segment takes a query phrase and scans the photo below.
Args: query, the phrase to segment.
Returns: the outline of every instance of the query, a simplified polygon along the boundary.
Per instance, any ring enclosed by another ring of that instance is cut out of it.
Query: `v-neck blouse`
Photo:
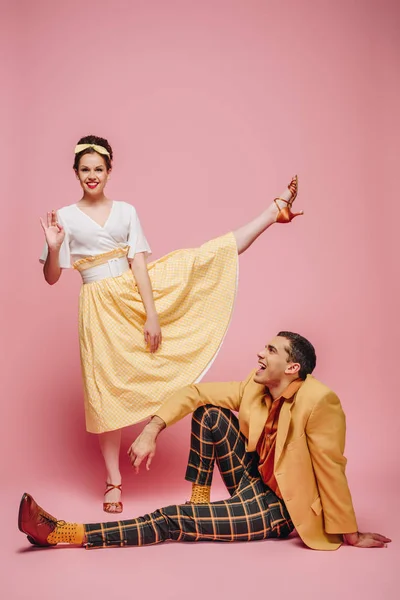
[[[75,204],[64,207],[57,211],[58,221],[65,229],[65,238],[60,250],[59,261],[61,268],[70,268],[75,261],[90,256],[94,256],[121,247],[129,246],[128,258],[133,258],[137,252],[151,253],[150,247],[144,234],[135,208],[130,204],[119,201],[114,201],[107,221],[101,226]],[[48,253],[48,247],[46,243],[39,261],[45,263]]]

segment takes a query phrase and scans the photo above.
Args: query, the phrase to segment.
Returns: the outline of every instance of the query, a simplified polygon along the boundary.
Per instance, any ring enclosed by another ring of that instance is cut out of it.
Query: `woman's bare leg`
[[[116,430],[99,434],[99,441],[102,454],[104,459],[106,470],[106,482],[115,485],[121,485],[121,476],[119,462],[121,439],[121,430]],[[119,502],[121,498],[121,492],[117,489],[113,489],[105,495],[104,502]]]

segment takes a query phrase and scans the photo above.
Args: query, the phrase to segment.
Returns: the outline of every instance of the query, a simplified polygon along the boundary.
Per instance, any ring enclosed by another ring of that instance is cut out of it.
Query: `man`
[[[161,430],[193,412],[191,446],[186,479],[192,482],[191,502],[159,509],[149,515],[126,521],[83,525],[57,520],[38,506],[31,496],[24,494],[20,506],[18,525],[32,544],[44,546],[66,543],[95,547],[156,544],[166,540],[189,541],[243,541],[288,536],[295,527],[304,544],[315,550],[336,550],[344,539],[348,544],[360,547],[385,547],[391,540],[382,535],[358,532],[352,501],[345,474],[346,460],[343,455],[345,438],[345,417],[338,397],[327,387],[311,376],[316,363],[315,349],[303,336],[289,332],[281,332],[258,354],[259,368],[243,382],[209,383],[187,386],[170,398],[146,426],[128,451],[136,471],[144,460],[148,469],[155,454],[157,436]],[[210,489],[215,459],[231,497],[221,502],[210,502]],[[238,411],[237,417],[230,411]]]

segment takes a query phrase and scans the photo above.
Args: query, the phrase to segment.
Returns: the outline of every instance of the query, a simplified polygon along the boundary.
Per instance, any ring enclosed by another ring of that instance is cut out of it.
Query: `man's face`
[[[284,337],[276,336],[266,346],[262,351],[257,354],[258,358],[259,368],[255,374],[254,381],[266,386],[279,385],[286,376],[298,374],[299,367],[298,363],[288,362],[289,356],[288,351],[290,348],[290,341]]]

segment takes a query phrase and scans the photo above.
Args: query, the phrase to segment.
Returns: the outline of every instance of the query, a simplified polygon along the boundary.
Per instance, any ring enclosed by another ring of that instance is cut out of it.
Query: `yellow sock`
[[[203,504],[210,503],[210,494],[211,486],[202,486],[192,483],[192,492],[190,502],[198,504]]]
[[[47,537],[47,542],[54,544],[62,543],[71,544],[82,544],[84,540],[85,533],[83,524],[72,523],[68,523],[64,521],[58,521],[56,527],[52,533]]]

